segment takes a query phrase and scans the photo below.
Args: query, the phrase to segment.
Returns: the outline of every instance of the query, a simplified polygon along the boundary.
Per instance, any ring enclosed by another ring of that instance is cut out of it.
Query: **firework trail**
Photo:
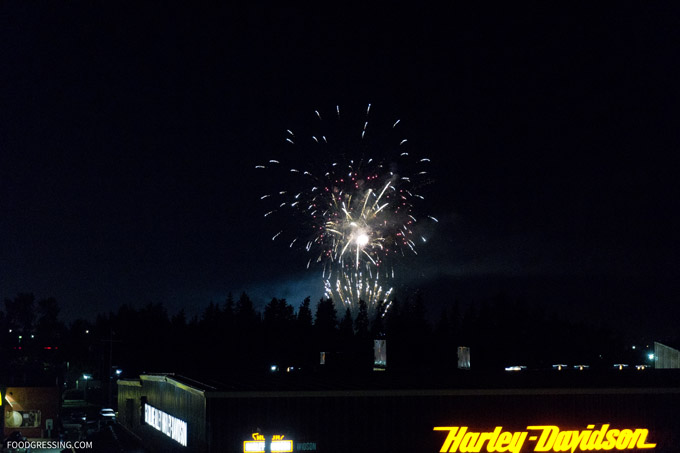
[[[286,131],[285,142],[296,150],[310,149],[313,156],[331,156],[334,160],[316,166],[313,159],[305,159],[304,167],[285,167],[282,159],[273,159],[255,168],[277,172],[271,178],[287,180],[280,175],[284,172],[293,177],[290,185],[298,188],[291,191],[289,187],[261,196],[273,206],[265,213],[265,217],[283,215],[290,224],[294,224],[293,235],[281,228],[271,240],[287,239],[290,247],[301,246],[311,255],[306,266],[321,265],[326,296],[355,311],[362,299],[373,312],[380,306],[389,308],[394,278],[394,263],[410,254],[417,254],[415,227],[417,220],[415,207],[424,197],[417,191],[429,182],[427,167],[431,161],[424,157],[415,158],[409,151],[407,139],[399,138],[393,143],[368,144],[369,128],[368,117],[371,107],[370,103],[366,111],[366,117],[359,129],[337,137],[323,134],[299,137],[291,130]],[[389,123],[391,130],[398,135],[400,120]],[[388,157],[370,157],[376,147]],[[316,121],[327,122],[318,110],[314,112]],[[335,121],[340,120],[340,106],[332,113]],[[297,154],[288,150],[287,154]]]

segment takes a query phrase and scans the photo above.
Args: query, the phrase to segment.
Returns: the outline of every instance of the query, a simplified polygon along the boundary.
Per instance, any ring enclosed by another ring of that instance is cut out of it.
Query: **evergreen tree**
[[[223,351],[226,357],[230,357],[234,354],[234,350],[238,347],[238,342],[237,331],[235,328],[235,316],[236,305],[233,298],[232,293],[229,293],[223,305],[220,323],[220,350]]]
[[[212,329],[216,327],[221,317],[221,311],[219,305],[211,301],[210,303],[203,312],[201,320],[202,324],[208,329]]]
[[[364,339],[369,337],[369,324],[370,326],[367,304],[363,299],[360,299],[359,304],[359,308],[358,313],[355,320],[355,324],[356,334],[358,338]]]
[[[228,325],[230,326],[233,321],[234,314],[235,310],[235,305],[231,291],[227,297],[224,304],[223,312],[224,318]]]
[[[172,316],[171,321],[171,329],[173,332],[173,336],[180,332],[183,332],[187,327],[187,322],[186,313],[183,307],[176,314]]]
[[[278,327],[288,328],[289,326],[295,318],[293,307],[287,303],[285,299],[280,299],[274,298],[265,306],[263,320],[267,328],[280,328]]]
[[[317,305],[315,321],[315,327],[320,331],[335,331],[337,324],[337,311],[331,298],[325,299],[322,298]]]
[[[261,334],[260,317],[259,313],[255,310],[252,302],[247,294],[243,292],[236,304],[234,318],[235,324],[234,329],[237,340],[237,353],[234,362],[239,363],[239,367],[252,370],[264,368],[266,359],[262,354],[264,347],[263,339]]]
[[[240,297],[237,303],[236,302],[235,316],[237,323],[242,326],[251,326],[256,323],[259,317],[255,310],[252,302],[248,295],[244,291]]]
[[[20,293],[13,299],[5,299],[5,311],[8,327],[18,332],[24,333],[30,335],[33,329],[35,321],[35,296],[31,293]]]
[[[293,307],[287,303],[285,299],[272,298],[269,304],[266,305],[263,316],[263,336],[265,341],[264,348],[264,352],[268,361],[272,363],[277,363],[286,366],[293,365],[294,355],[292,351],[295,346],[291,333],[295,319]]]
[[[312,312],[310,306],[310,297],[306,297],[301,304],[298,310],[297,321],[299,328],[304,329],[312,327]]]
[[[339,330],[340,336],[343,341],[350,341],[354,335],[352,314],[350,308],[348,307],[345,312],[345,314],[339,325]]]
[[[372,370],[373,364],[373,340],[370,333],[370,324],[367,303],[363,300],[359,300],[359,307],[354,324],[355,332],[353,353],[355,361],[355,370],[362,371],[368,371]]]
[[[59,306],[55,298],[48,298],[38,301],[37,319],[36,328],[36,337],[42,346],[58,346],[66,331],[64,324],[60,322],[58,318],[60,311]]]
[[[306,297],[299,307],[295,323],[295,343],[298,347],[297,354],[295,358],[298,365],[304,368],[310,367],[318,362],[318,351],[314,341],[313,328],[313,321],[312,311],[310,307],[310,297]]]
[[[322,298],[317,305],[314,328],[316,335],[316,344],[320,351],[332,351],[335,347],[337,328],[337,312],[331,298],[325,299]]]

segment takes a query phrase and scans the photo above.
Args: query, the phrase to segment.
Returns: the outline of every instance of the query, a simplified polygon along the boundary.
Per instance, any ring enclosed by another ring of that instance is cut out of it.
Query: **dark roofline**
[[[455,395],[478,394],[485,392],[492,394],[536,394],[569,391],[573,393],[609,393],[613,392],[632,393],[680,392],[679,382],[680,370],[649,369],[642,371],[631,370],[602,372],[588,371],[525,371],[514,373],[479,374],[468,371],[437,377],[425,375],[402,375],[383,372],[359,375],[325,374],[266,373],[229,375],[215,379],[193,378],[173,373],[147,373],[140,375],[138,382],[151,381],[168,382],[209,398],[220,397],[298,396],[381,395]]]

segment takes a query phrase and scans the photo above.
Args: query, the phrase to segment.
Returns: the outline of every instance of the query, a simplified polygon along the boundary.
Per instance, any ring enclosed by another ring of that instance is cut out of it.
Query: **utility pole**
[[[113,340],[113,331],[111,328],[110,331],[109,340],[100,340],[103,342],[109,344],[108,365],[106,368],[107,376],[107,407],[112,407],[112,390],[113,392],[112,381],[113,378],[112,373],[112,357],[113,353],[112,351],[114,342],[120,343],[122,340]]]

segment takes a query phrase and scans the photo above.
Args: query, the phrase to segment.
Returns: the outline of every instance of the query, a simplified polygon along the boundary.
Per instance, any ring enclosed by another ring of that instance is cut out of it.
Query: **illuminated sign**
[[[537,425],[527,426],[526,431],[515,432],[503,431],[502,426],[498,426],[491,432],[479,432],[469,431],[467,426],[444,426],[434,427],[434,431],[448,431],[447,436],[439,452],[506,452],[519,453],[527,440],[532,444],[534,452],[567,451],[617,450],[648,449],[656,447],[654,443],[647,443],[647,437],[650,432],[646,429],[610,429],[610,424],[603,424],[599,429],[595,430],[595,425],[588,425],[586,430],[577,431],[573,430],[567,431],[553,425]]]
[[[183,446],[187,446],[187,423],[152,406],[145,404],[144,407],[144,422],[153,427],[167,436],[178,442]]]
[[[285,435],[274,435],[271,440],[270,449],[271,453],[286,453],[293,452],[293,441],[284,439]],[[243,449],[244,453],[265,453],[265,436],[259,433],[254,433],[251,437],[255,440],[248,441],[244,441],[244,445]]]
[[[374,340],[374,366],[379,367],[386,367],[386,340]]]

